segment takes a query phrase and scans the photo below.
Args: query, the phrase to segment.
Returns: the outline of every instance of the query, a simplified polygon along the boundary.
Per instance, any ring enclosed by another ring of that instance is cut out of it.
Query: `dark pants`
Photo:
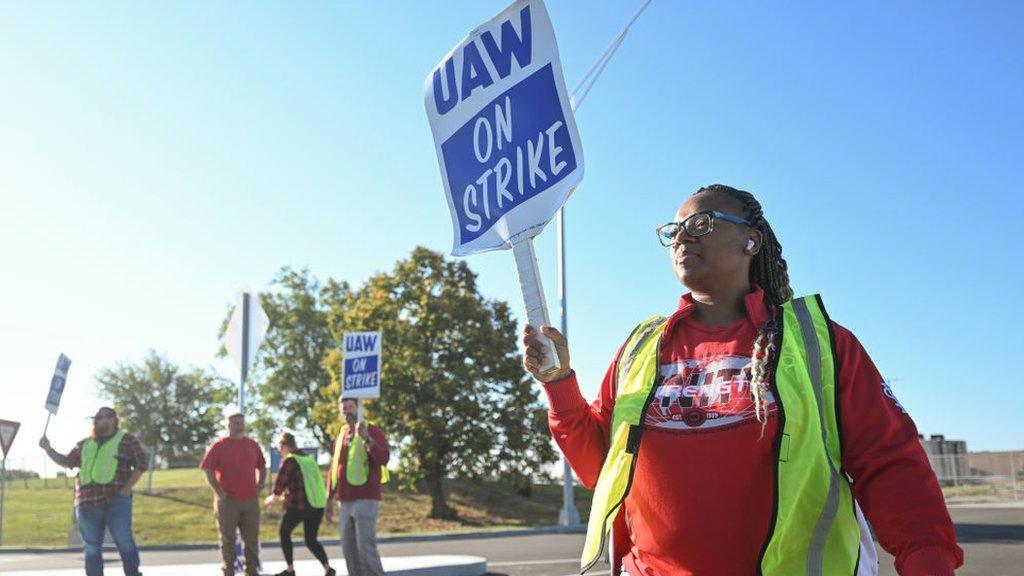
[[[307,548],[321,564],[327,564],[328,560],[324,549],[317,539],[319,529],[324,512],[322,508],[310,508],[303,510],[287,509],[281,521],[279,534],[282,551],[287,564],[291,565],[293,561],[293,548],[291,534],[301,521],[303,525],[304,541]]]

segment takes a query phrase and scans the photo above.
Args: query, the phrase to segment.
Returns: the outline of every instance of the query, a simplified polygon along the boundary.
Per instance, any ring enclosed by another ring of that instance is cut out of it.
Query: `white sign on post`
[[[255,361],[256,352],[264,340],[270,325],[269,318],[260,304],[258,297],[254,297],[243,294],[233,312],[223,337],[222,342],[240,373],[247,373],[252,367]],[[248,318],[244,317],[247,310]],[[247,299],[248,305],[244,305]]]
[[[367,332],[345,333],[343,340],[343,360],[342,397],[347,398],[380,398],[381,349],[382,351],[381,332]]]
[[[562,74],[553,28],[542,0],[517,0],[494,18],[480,26],[453,48],[426,78],[425,103],[454,229],[453,254],[458,256],[499,249],[513,248],[530,324],[537,326],[549,324],[531,239],[540,233],[582,179],[584,163],[581,144]],[[548,361],[542,370],[557,366],[553,349],[549,347]]]
[[[239,370],[239,410],[245,412],[245,384],[247,380],[249,371],[255,363],[256,352],[263,341],[270,326],[270,320],[260,303],[259,298],[246,291],[241,294],[240,300],[233,312],[222,340],[222,342]]]

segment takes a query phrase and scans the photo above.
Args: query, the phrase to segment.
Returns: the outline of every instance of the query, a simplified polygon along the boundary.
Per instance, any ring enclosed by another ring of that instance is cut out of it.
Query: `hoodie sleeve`
[[[390,457],[390,447],[383,431],[377,426],[370,426],[369,433],[373,441],[373,445],[369,451],[370,460],[377,465],[384,466],[388,464]]]
[[[608,450],[610,425],[615,394],[616,361],[612,362],[602,382],[598,398],[592,404],[588,404],[581,394],[575,371],[565,378],[543,385],[549,399],[549,430],[583,486],[593,489],[596,484]]]
[[[884,549],[894,555],[897,572],[903,576],[947,576],[963,563],[963,551],[957,546],[955,531],[936,477],[921,446],[915,424],[894,396],[865,350],[853,334],[844,328],[833,323],[836,352],[844,471],[852,478],[854,495],[864,511]]]

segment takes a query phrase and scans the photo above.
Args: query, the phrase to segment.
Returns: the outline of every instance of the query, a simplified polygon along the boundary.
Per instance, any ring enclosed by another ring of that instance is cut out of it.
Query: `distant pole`
[[[3,528],[4,506],[5,495],[6,473],[6,457],[5,455],[1,461],[0,459],[0,546],[3,546]]]
[[[558,287],[560,302],[561,330],[564,336],[568,339],[568,321],[567,300],[565,234],[565,210],[563,206],[558,212],[557,219],[558,246],[557,257],[559,274]],[[560,515],[560,525],[569,526],[579,524],[579,514],[574,501],[574,484],[571,467],[563,455],[563,505]]]
[[[1011,477],[1013,492],[1013,497],[1016,502],[1019,498],[1017,479],[1017,475],[1018,471],[1016,465],[1015,456],[1015,452],[1011,451],[1010,455],[1011,473]]]
[[[587,95],[619,46],[627,35],[631,25],[635,22],[648,6],[652,0],[645,1],[602,54],[587,72],[573,91],[570,100],[571,107],[574,112],[578,110]],[[565,260],[566,256],[565,243],[565,210],[564,206],[557,212],[557,253],[561,315],[561,333],[568,338],[567,300]],[[571,467],[563,454],[563,507],[560,513],[560,524],[566,526],[579,524],[579,514],[574,502],[573,481]]]
[[[151,449],[149,456],[148,476],[147,483],[147,493],[152,493],[152,484],[155,461],[155,454],[158,446],[154,444]]]
[[[245,385],[248,375],[249,353],[249,344],[250,320],[249,322],[250,294],[245,291],[242,296],[242,350],[241,373],[239,389],[239,411],[244,414],[245,408]]]

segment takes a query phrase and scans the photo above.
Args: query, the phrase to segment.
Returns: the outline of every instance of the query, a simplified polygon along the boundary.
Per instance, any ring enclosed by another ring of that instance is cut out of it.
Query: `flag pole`
[[[631,26],[646,9],[652,0],[646,0],[613,40],[580,81],[570,97],[570,104],[574,112],[576,112],[617,49],[628,33]],[[565,233],[565,210],[564,206],[557,211],[557,255],[561,322],[560,327],[563,334],[568,338],[568,322],[567,299]],[[579,524],[579,513],[575,505],[574,498],[572,470],[567,460],[563,456],[563,505],[560,515],[560,525],[567,526]]]

